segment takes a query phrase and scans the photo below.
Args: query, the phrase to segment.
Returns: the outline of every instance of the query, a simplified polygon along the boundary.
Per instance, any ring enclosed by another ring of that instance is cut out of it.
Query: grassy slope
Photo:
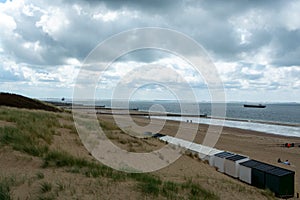
[[[14,150],[37,157],[43,160],[42,168],[62,168],[66,172],[83,175],[87,177],[96,179],[102,177],[110,179],[113,181],[118,182],[133,181],[136,186],[137,192],[158,197],[176,197],[181,198],[187,195],[192,199],[197,196],[201,196],[205,199],[219,199],[216,195],[204,189],[200,186],[190,181],[182,184],[171,182],[164,182],[157,176],[146,174],[131,174],[119,172],[93,161],[88,158],[80,158],[63,151],[50,148],[53,141],[53,136],[57,134],[56,129],[61,128],[61,124],[59,122],[58,118],[70,118],[59,114],[43,112],[12,109],[2,108],[0,111],[0,120],[15,123],[15,126],[1,127],[0,130],[0,139],[2,148],[6,146],[10,146]],[[53,183],[47,182],[42,182],[40,185],[39,198],[46,198],[55,199],[58,195],[51,193]],[[1,199],[9,198],[12,192],[10,191],[11,186],[15,186],[13,181],[11,183],[6,180],[10,177],[1,178],[2,180],[0,185]],[[176,194],[180,189],[182,196]],[[41,178],[44,175],[40,174]]]
[[[1,105],[4,106],[15,107],[19,108],[36,109],[50,111],[58,112],[61,111],[61,110],[49,104],[47,104],[38,100],[28,98],[20,95],[7,93],[0,93],[0,107]]]
[[[214,192],[202,186],[199,181],[188,177],[184,177],[179,181],[172,180],[167,177],[162,177],[158,174],[130,174],[117,171],[100,164],[93,159],[85,150],[80,141],[72,124],[72,118],[70,114],[64,113],[57,113],[41,111],[34,111],[0,107],[0,121],[12,122],[7,126],[0,126],[0,155],[1,159],[0,166],[0,199],[71,199],[154,199],[222,199],[222,191]],[[263,198],[268,199],[272,197],[268,192],[253,189],[249,190],[246,188],[235,183],[227,182],[226,189],[235,192],[236,188],[241,195],[251,196],[253,192],[258,193],[258,199]],[[106,132],[112,132],[114,128],[114,134],[119,131],[114,125],[107,121],[101,121],[102,127],[106,127]],[[115,141],[119,138],[114,136]],[[62,144],[57,145],[59,140]]]

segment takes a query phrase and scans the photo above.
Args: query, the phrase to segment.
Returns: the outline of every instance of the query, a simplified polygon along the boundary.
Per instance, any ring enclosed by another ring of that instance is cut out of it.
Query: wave
[[[192,120],[193,123],[205,124],[212,125],[216,125],[242,129],[255,131],[272,134],[280,135],[285,136],[300,137],[300,127],[288,126],[272,124],[260,123],[253,122],[239,121],[222,120],[218,119],[198,118],[192,117],[167,117],[153,116],[152,118],[171,120],[178,121],[183,121]]]

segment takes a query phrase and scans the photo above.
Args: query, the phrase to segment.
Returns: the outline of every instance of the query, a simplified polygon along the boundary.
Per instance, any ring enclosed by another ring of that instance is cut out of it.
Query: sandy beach
[[[296,146],[291,148],[284,147],[284,143],[300,143],[300,138],[294,137],[288,137],[241,129],[225,127],[224,126],[221,135],[218,141],[214,147],[223,150],[230,151],[236,153],[248,156],[252,159],[254,159],[275,165],[284,168],[295,171],[296,172],[295,179],[295,192],[300,192],[300,176],[298,175],[300,172],[300,161],[299,157],[300,153],[300,147]],[[197,143],[202,144],[204,138],[206,133],[207,133],[208,125],[190,123],[182,122],[182,127],[186,129],[187,135],[191,128],[198,128],[198,132],[194,140]],[[167,121],[164,127],[160,132],[160,133],[172,136],[176,135],[180,122],[176,121]],[[151,121],[147,118],[143,117],[133,117],[134,121],[141,126],[146,126]],[[288,159],[291,165],[286,165],[277,162],[278,158],[284,161]],[[153,123],[161,124],[161,121],[157,119],[151,119]],[[101,115],[101,118],[111,118],[111,116],[105,115]],[[187,162],[186,165],[190,165]]]
[[[268,199],[276,199],[270,191],[256,188],[219,172],[206,162],[199,159],[189,152],[180,151],[183,155],[174,162],[156,171],[144,174],[138,174],[137,178],[105,166],[94,158],[90,152],[85,148],[74,125],[73,117],[70,112],[54,113],[53,112],[10,108],[2,107],[0,111],[0,127],[2,131],[0,135],[4,142],[0,149],[0,172],[1,184],[10,188],[9,195],[14,199],[33,199],[42,198],[63,199],[190,199],[191,195],[197,200],[207,194],[212,199],[230,200],[235,199],[251,199],[255,200]],[[215,148],[245,155],[251,158],[296,171],[295,200],[299,187],[300,180],[298,175],[300,163],[298,158],[300,147],[287,148],[282,145],[286,143],[300,143],[300,138],[279,136],[234,128],[224,127]],[[138,126],[132,130],[140,136],[149,129],[149,123],[155,128],[163,127],[159,132],[166,135],[175,136],[180,126],[184,133],[180,138],[188,138],[193,130],[198,130],[194,142],[202,144],[208,129],[208,125],[175,121],[167,121],[139,116],[119,116],[122,123],[117,125],[113,115],[105,114],[98,114],[99,122],[110,141],[124,150],[137,153],[144,152],[149,152],[160,149],[167,144],[155,138],[135,137],[121,130],[122,125],[127,125],[132,119]],[[291,163],[290,167],[276,162],[279,157],[282,161],[288,159]],[[158,177],[159,182],[153,185],[148,181],[149,177]],[[9,138],[28,138],[36,139],[22,144],[23,140],[17,139],[12,140]],[[91,110],[81,110],[87,114]],[[161,160],[169,160],[166,156]],[[24,122],[24,115],[28,120]],[[8,131],[15,131],[13,135]],[[147,164],[148,160],[142,164]],[[36,120],[38,116],[40,120]]]

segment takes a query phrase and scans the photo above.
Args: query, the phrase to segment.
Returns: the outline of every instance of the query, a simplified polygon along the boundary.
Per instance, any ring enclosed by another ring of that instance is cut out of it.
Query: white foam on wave
[[[196,123],[212,125],[218,125],[228,127],[237,128],[262,132],[272,134],[287,136],[300,137],[300,127],[298,127],[279,125],[262,123],[250,122],[240,121],[236,121],[213,119],[205,118],[185,117],[164,117],[154,116],[151,118],[163,119],[179,121],[183,121],[192,120],[193,123]]]

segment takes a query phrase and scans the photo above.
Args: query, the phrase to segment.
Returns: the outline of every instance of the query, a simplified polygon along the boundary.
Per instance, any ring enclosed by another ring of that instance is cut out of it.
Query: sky
[[[184,34],[194,40],[202,46],[215,66],[220,78],[223,83],[227,101],[282,102],[300,102],[300,1],[282,0],[248,1],[244,0],[236,1],[230,0],[226,1],[216,0],[209,1],[199,0],[154,0],[150,1],[130,0],[99,1],[95,0],[56,0],[48,1],[14,0],[8,1],[0,0],[0,91],[16,93],[35,98],[72,98],[77,76],[85,59],[96,46],[110,37],[121,32],[136,28],[151,27],[167,28]],[[144,49],[121,56],[111,64],[99,79],[96,91],[96,98],[108,99],[113,97],[113,92],[119,83],[134,89],[133,99],[175,99],[177,94],[183,94],[188,89],[183,86],[183,82],[188,84],[199,101],[210,101],[210,95],[204,77],[196,71],[188,62],[174,54],[155,49]]]

